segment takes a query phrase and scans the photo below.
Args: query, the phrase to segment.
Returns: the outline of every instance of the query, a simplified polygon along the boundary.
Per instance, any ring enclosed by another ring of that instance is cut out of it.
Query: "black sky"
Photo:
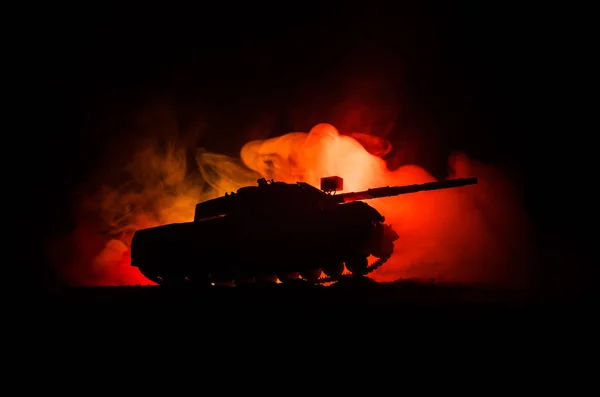
[[[211,150],[234,155],[248,138],[247,133],[224,137],[223,131],[246,131],[264,124],[265,134],[278,135],[297,129],[307,130],[318,122],[335,120],[332,109],[361,87],[351,82],[385,81],[385,93],[372,100],[378,104],[397,103],[401,114],[388,138],[397,146],[416,148],[404,160],[422,165],[438,176],[444,175],[448,153],[461,149],[480,160],[506,165],[524,187],[526,206],[543,230],[549,225],[572,225],[570,216],[555,212],[549,220],[549,209],[567,197],[558,193],[549,199],[543,184],[555,177],[568,176],[552,152],[564,146],[561,140],[569,123],[560,117],[569,101],[562,94],[561,66],[571,55],[563,34],[567,14],[532,4],[514,7],[501,3],[423,1],[398,4],[286,3],[270,6],[223,4],[118,6],[114,4],[54,6],[39,11],[33,20],[45,20],[29,51],[35,60],[35,94],[30,107],[40,131],[35,140],[41,162],[39,192],[53,192],[47,204],[56,209],[49,217],[47,235],[67,224],[71,191],[86,181],[102,160],[114,134],[126,134],[128,115],[159,99],[175,105],[182,120],[194,123],[194,111],[202,109],[202,122],[207,123],[201,144]],[[571,139],[581,139],[573,130]]]

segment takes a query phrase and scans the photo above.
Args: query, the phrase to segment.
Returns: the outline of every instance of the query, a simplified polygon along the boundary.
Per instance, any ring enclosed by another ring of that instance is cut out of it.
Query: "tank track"
[[[301,277],[297,280],[303,280],[308,283],[315,285],[321,285],[336,282],[346,277],[350,277],[354,274],[350,273],[350,274],[346,273],[336,277],[324,276],[323,275],[318,279],[313,281],[311,280],[307,280]],[[391,257],[390,255],[383,257],[377,259],[377,260],[367,267],[365,271],[359,275],[364,276],[376,270],[385,264]],[[286,282],[282,282],[285,284]]]
[[[373,263],[367,267],[366,271],[362,273],[363,276],[368,274],[376,270],[385,264],[391,257],[391,255],[385,257],[379,258]],[[319,284],[323,284],[331,282],[339,281],[345,275],[342,275],[338,277],[331,277],[325,276],[326,277],[321,277],[314,283]]]
[[[361,273],[362,277],[376,270],[385,264],[391,257],[391,255],[379,258],[365,269],[365,271]],[[324,284],[338,281],[343,278],[351,275],[348,274],[343,274],[336,277],[322,276],[318,279],[313,281],[305,280],[308,282],[316,285],[320,285]],[[160,285],[164,284],[163,281],[164,281],[162,277],[148,272],[142,271],[143,275],[150,280]]]

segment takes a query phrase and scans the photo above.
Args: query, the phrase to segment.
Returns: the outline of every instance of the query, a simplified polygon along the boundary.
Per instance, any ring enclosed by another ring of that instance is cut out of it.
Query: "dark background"
[[[26,187],[34,190],[32,197],[44,197],[44,224],[32,213],[21,224],[30,227],[41,240],[70,229],[74,189],[85,183],[103,162],[116,135],[130,140],[127,119],[132,113],[158,100],[175,107],[183,129],[201,122],[205,129],[197,144],[217,152],[236,155],[242,144],[251,138],[279,135],[292,131],[307,131],[318,122],[331,122],[342,130],[345,126],[338,105],[346,100],[362,101],[374,108],[392,109],[394,123],[387,137],[399,149],[389,155],[390,164],[414,163],[424,167],[440,178],[445,175],[448,155],[455,150],[465,150],[471,157],[506,168],[523,192],[524,204],[536,223],[550,272],[555,275],[575,266],[579,281],[586,279],[588,267],[582,266],[582,236],[574,210],[583,205],[569,189],[553,189],[552,181],[581,182],[577,150],[586,146],[587,130],[576,127],[572,109],[575,97],[568,93],[578,72],[578,54],[588,52],[573,32],[582,11],[550,8],[524,3],[439,2],[425,1],[393,4],[285,3],[270,5],[154,5],[124,6],[110,3],[60,6],[38,9],[28,22],[33,40],[26,54],[34,86],[28,98],[34,133],[25,137],[36,162],[35,179],[24,178]],[[43,255],[26,249],[23,256],[36,282],[45,276]],[[560,259],[570,257],[568,265]]]

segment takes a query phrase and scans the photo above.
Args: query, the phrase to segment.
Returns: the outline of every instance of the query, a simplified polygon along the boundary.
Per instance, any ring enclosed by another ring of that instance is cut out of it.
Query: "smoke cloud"
[[[406,165],[391,171],[381,157],[392,149],[390,142],[368,130],[343,136],[332,124],[318,124],[308,132],[293,132],[279,137],[248,142],[242,147],[238,158],[191,147],[190,141],[174,139],[147,140],[137,146],[120,172],[122,180],[118,184],[105,185],[84,197],[77,208],[77,227],[71,235],[51,243],[49,255],[61,277],[71,285],[115,285],[152,284],[129,264],[129,244],[135,230],[170,223],[192,221],[195,204],[255,183],[261,177],[287,182],[305,181],[318,187],[320,177],[335,175],[343,177],[345,191],[354,191],[389,185],[401,185],[434,181],[434,177],[418,165]],[[532,259],[530,226],[509,179],[500,170],[472,159],[466,153],[455,153],[449,159],[450,177],[479,177],[479,184],[462,188],[413,194],[368,201],[384,215],[387,223],[391,223],[400,236],[395,245],[395,254],[384,266],[370,275],[375,281],[392,281],[402,278],[434,278],[447,281],[510,285],[522,285],[529,280],[528,267]]]

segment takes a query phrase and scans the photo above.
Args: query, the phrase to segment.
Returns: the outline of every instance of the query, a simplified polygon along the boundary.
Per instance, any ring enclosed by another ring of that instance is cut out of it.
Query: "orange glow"
[[[128,245],[135,229],[176,222],[192,221],[195,203],[253,184],[260,177],[287,182],[305,181],[319,188],[321,177],[340,175],[344,180],[344,191],[356,191],[376,187],[430,182],[435,180],[426,170],[415,165],[407,165],[391,172],[380,156],[390,151],[390,142],[365,134],[341,135],[332,124],[318,124],[308,133],[297,132],[270,139],[250,142],[241,147],[240,160],[200,150],[196,157],[200,177],[191,177],[186,174],[185,148],[160,151],[154,146],[147,147],[136,154],[127,169],[133,182],[131,187],[102,190],[100,205],[96,210],[109,226],[112,237],[88,265],[81,263],[65,272],[72,283],[90,285],[152,284],[135,269],[129,266]],[[492,283],[514,283],[524,280],[525,265],[528,261],[528,223],[513,194],[509,182],[498,170],[470,159],[464,154],[455,154],[450,159],[451,177],[479,177],[479,184],[455,189],[419,193],[367,201],[386,217],[386,223],[391,223],[401,238],[395,242],[395,253],[383,267],[370,274],[375,281],[391,281],[408,277],[433,278],[450,281]],[[80,254],[91,242],[89,231],[75,238]]]

